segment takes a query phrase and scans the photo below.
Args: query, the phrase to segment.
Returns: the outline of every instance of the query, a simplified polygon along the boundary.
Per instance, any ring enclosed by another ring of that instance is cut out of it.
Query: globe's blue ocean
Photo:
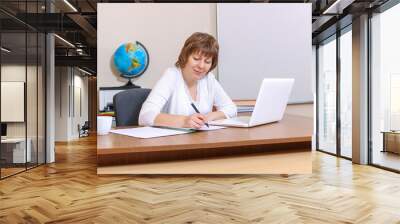
[[[143,45],[138,42],[134,43],[126,43],[119,46],[114,54],[114,63],[116,67],[121,74],[123,76],[127,78],[133,78],[139,76],[144,72],[147,67],[148,63],[148,54],[146,50]]]

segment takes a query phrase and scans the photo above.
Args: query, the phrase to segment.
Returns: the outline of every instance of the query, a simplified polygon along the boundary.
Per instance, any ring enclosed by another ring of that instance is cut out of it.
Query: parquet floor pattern
[[[400,223],[400,175],[368,166],[352,165],[350,161],[336,158],[316,151],[313,156],[313,174],[309,175],[192,175],[178,176],[174,175],[110,176],[96,176],[96,140],[94,136],[79,141],[57,145],[56,163],[40,167],[0,181],[0,223],[139,223],[308,223]]]

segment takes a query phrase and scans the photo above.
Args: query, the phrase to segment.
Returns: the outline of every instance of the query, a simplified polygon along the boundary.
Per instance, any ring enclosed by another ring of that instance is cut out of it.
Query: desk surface
[[[212,131],[201,131],[187,134],[147,139],[143,139],[120,135],[111,133],[107,135],[97,137],[97,154],[116,154],[135,151],[136,152],[163,151],[200,148],[221,147],[232,147],[236,146],[284,143],[293,143],[298,142],[311,141],[312,129],[312,119],[294,115],[286,115],[282,121],[251,128],[229,128]]]
[[[250,148],[262,146],[263,150],[268,150],[280,148],[288,149],[297,147],[311,152],[312,119],[307,117],[286,114],[282,121],[251,128],[229,128],[212,131],[197,132],[188,134],[170,136],[148,139],[143,139],[110,133],[110,134],[97,137],[97,152],[99,165],[111,165],[137,163],[140,159],[143,162],[149,162],[153,159],[164,157],[180,157],[186,153],[198,156],[207,154],[211,156],[221,155],[222,149],[230,149],[225,155],[242,151],[246,151],[251,152]],[[252,152],[261,152],[256,150]]]
[[[1,139],[1,143],[17,143],[24,142],[25,140],[25,138],[8,138],[8,137],[4,139]],[[30,138],[26,139],[29,141],[30,141]]]

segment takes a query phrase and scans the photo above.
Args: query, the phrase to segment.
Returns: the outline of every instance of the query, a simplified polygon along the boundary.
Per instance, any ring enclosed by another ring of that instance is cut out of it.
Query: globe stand
[[[141,88],[141,87],[132,83],[131,78],[129,78],[128,82],[122,87],[133,88]]]

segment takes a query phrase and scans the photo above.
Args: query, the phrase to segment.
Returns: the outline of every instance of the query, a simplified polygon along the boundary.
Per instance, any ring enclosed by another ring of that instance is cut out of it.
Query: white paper
[[[110,130],[111,133],[125,135],[133,137],[142,138],[151,138],[167,136],[183,134],[185,134],[193,132],[197,130],[202,131],[209,131],[227,128],[228,127],[216,126],[210,125],[209,127],[205,126],[204,126],[199,129],[181,129],[166,128],[148,127],[130,128],[126,129],[122,129]]]
[[[205,131],[209,131],[221,129],[227,128],[228,127],[218,126],[209,125],[209,127],[205,126],[204,126],[199,129],[195,129],[198,130]]]
[[[153,138],[158,137],[175,135],[184,134],[190,133],[190,131],[184,130],[177,130],[164,128],[146,127],[139,127],[139,128],[119,129],[109,131],[112,133],[130,136],[132,137],[143,138]]]

